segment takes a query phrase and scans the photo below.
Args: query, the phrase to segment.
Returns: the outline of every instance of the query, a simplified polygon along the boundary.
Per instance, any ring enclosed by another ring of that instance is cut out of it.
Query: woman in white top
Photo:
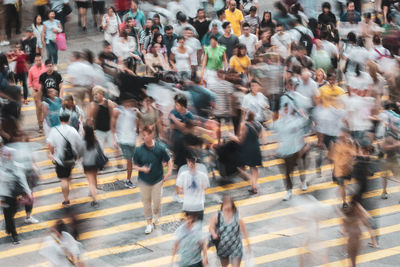
[[[173,70],[178,73],[181,78],[185,77],[190,79],[191,75],[191,61],[190,56],[192,52],[192,49],[186,46],[185,45],[185,40],[183,36],[179,36],[177,39],[177,46],[176,46],[171,49],[170,60],[169,60],[171,65],[172,65]]]
[[[118,36],[119,32],[118,28],[121,22],[121,21],[119,17],[115,12],[114,7],[109,7],[107,11],[107,14],[104,15],[102,21],[102,27],[104,31],[104,39],[110,43],[112,43],[114,38]]]
[[[43,29],[42,18],[40,15],[36,15],[34,19],[34,21],[32,25],[33,32],[37,40],[36,45],[36,53],[42,55],[42,50],[45,45],[45,42],[43,36]]]
[[[124,60],[130,57],[132,57],[140,61],[140,57],[133,53],[137,50],[137,46],[134,38],[130,36],[128,36],[128,34],[125,30],[121,32],[121,37],[117,38],[114,39],[113,44],[113,51],[116,56],[121,59]]]

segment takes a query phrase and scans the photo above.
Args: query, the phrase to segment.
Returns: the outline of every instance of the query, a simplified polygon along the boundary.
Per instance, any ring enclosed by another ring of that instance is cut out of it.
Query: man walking
[[[39,91],[40,87],[39,79],[41,75],[45,72],[46,72],[46,68],[42,61],[42,57],[39,53],[38,55],[36,55],[34,60],[34,64],[30,69],[28,73],[28,87],[31,88],[36,108],[36,113],[39,129],[39,133],[42,133],[43,129],[42,105],[41,103],[42,101],[41,92]]]
[[[168,153],[167,150],[163,144],[154,140],[154,131],[151,127],[145,126],[143,130],[143,138],[144,144],[138,147],[135,152],[133,160],[134,160],[134,168],[139,172],[138,181],[144,208],[144,216],[147,221],[147,225],[145,230],[145,234],[150,234],[153,230],[153,214],[154,216],[154,223],[157,224],[160,216],[161,205],[162,187],[163,182],[170,176],[173,168],[173,162]],[[163,164],[168,163],[168,168],[167,173],[163,176]]]

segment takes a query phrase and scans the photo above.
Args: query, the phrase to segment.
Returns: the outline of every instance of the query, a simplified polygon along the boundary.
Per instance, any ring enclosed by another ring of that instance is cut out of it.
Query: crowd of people
[[[202,231],[206,189],[210,187],[209,171],[215,169],[226,178],[236,174],[249,182],[249,195],[259,194],[258,177],[263,158],[260,146],[270,142],[265,131],[271,131],[275,142],[279,144],[274,156],[283,160],[286,194],[283,200],[288,202],[293,196],[293,173],[296,168],[300,171],[300,190],[307,191],[309,182],[304,172],[309,164],[311,150],[319,152],[314,163],[320,175],[323,161],[333,164],[332,181],[338,184],[342,205],[344,229],[349,236],[349,256],[354,267],[359,248],[361,222],[372,228],[363,198],[369,187],[368,177],[380,170],[385,172],[382,182],[382,199],[388,199],[387,180],[398,178],[399,170],[400,92],[399,29],[400,5],[395,1],[378,1],[371,12],[362,12],[360,1],[339,2],[338,10],[328,2],[321,3],[321,13],[316,15],[306,1],[279,1],[274,4],[275,10],[259,12],[257,0],[237,1],[214,1],[214,10],[205,1],[182,1],[176,0],[168,3],[167,8],[174,17],[166,24],[157,13],[150,15],[142,11],[137,0],[130,0],[128,6],[124,0],[106,8],[104,1],[93,1],[94,24],[104,35],[103,50],[96,55],[88,49],[71,52],[71,61],[64,75],[57,72],[59,35],[63,33],[69,9],[64,1],[50,1],[52,9],[45,13],[47,4],[37,0],[37,14],[22,39],[14,44],[11,51],[0,54],[1,137],[3,142],[0,187],[7,232],[17,244],[18,237],[13,219],[17,206],[17,196],[24,195],[27,223],[39,222],[30,215],[32,208],[32,191],[39,176],[32,154],[17,157],[19,146],[27,150],[29,139],[21,124],[21,106],[29,103],[28,96],[33,95],[36,111],[38,132],[46,137],[49,158],[53,161],[62,189],[64,209],[70,207],[69,193],[72,169],[80,163],[87,178],[93,208],[101,205],[97,199],[97,175],[104,169],[109,157],[122,158],[126,161],[126,188],[140,187],[146,222],[145,234],[150,234],[159,222],[163,182],[177,174],[174,200],[183,204],[187,220],[177,231],[173,254],[180,253],[180,266],[207,266],[207,244],[215,244],[222,266],[239,266],[243,255],[241,236],[247,237],[247,231],[231,197],[224,196],[220,210],[210,221],[211,240],[205,240]],[[77,1],[80,27],[86,32],[88,1]],[[359,187],[345,188],[350,178],[356,178]],[[312,134],[318,138],[314,143],[307,140]],[[11,41],[11,31],[7,23],[7,37]],[[377,246],[374,233],[371,229],[372,243]],[[132,176],[133,170],[139,171],[137,179]]]

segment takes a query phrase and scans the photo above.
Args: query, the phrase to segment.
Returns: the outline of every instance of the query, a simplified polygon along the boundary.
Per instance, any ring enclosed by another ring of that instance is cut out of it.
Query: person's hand
[[[53,28],[53,30],[52,28],[53,33],[58,33],[58,29]]]
[[[116,150],[120,149],[119,148],[119,146],[117,142],[117,141],[114,140],[113,145]]]
[[[203,261],[201,262],[203,262],[203,266],[207,266],[208,264],[208,257],[203,257]]]
[[[171,176],[171,172],[169,171],[164,175],[163,179],[163,183]]]
[[[177,72],[177,69],[174,65],[173,70],[175,72]]]
[[[151,168],[147,166],[142,166],[144,167],[141,167],[139,171],[147,174],[148,173],[150,172]]]
[[[210,234],[212,235],[213,240],[217,240],[218,239],[218,235],[215,233]]]

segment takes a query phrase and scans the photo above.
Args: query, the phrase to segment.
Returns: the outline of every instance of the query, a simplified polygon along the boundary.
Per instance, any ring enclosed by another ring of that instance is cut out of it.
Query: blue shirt
[[[124,22],[127,18],[131,18],[135,19],[136,22],[139,23],[141,28],[143,28],[145,24],[145,20],[146,20],[144,13],[140,10],[138,8],[136,13],[135,15],[131,9],[129,9],[128,13],[124,15],[123,20]]]
[[[47,20],[43,22],[43,24],[45,27],[45,40],[48,45],[49,41],[55,41],[56,39],[56,32],[55,34],[52,30],[53,28],[58,29],[58,25],[60,24],[60,21],[56,19],[52,20],[54,21]]]
[[[194,115],[189,111],[186,112],[188,113],[182,114],[180,113],[175,109],[171,111],[171,114],[175,116],[180,122],[185,123],[191,120],[194,120]],[[174,137],[177,134],[181,134],[181,133],[178,129],[174,129]],[[175,123],[170,119],[170,123],[173,124]]]

